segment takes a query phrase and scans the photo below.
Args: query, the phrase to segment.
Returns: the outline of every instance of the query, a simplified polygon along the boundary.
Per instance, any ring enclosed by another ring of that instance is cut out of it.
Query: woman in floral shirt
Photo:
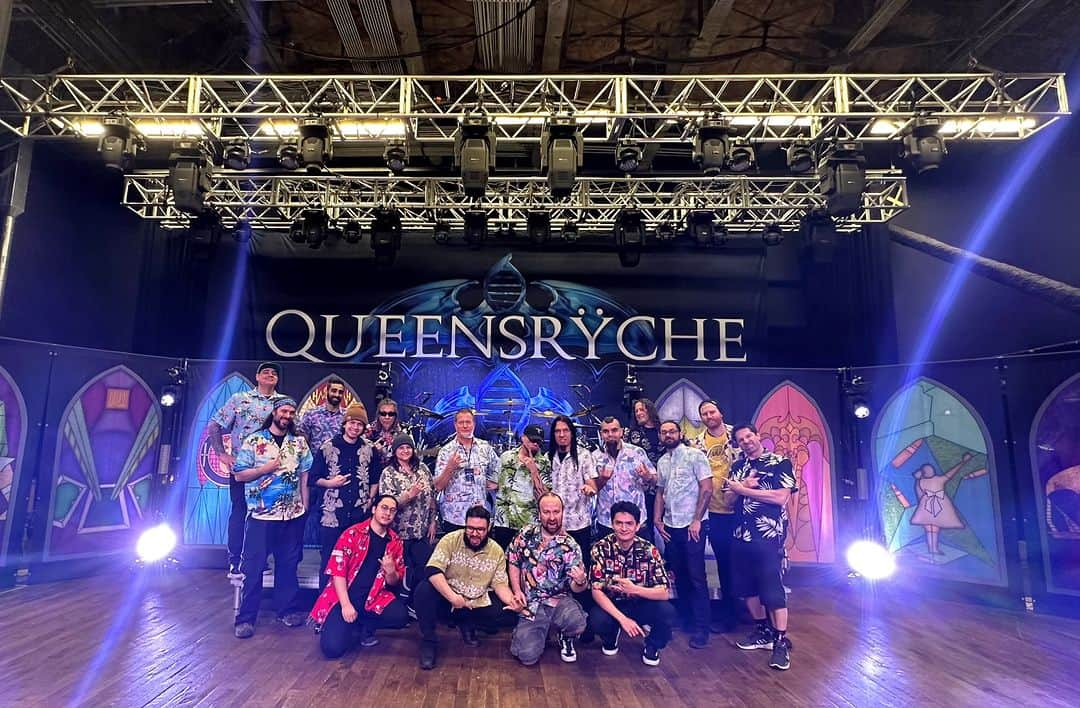
[[[403,541],[406,569],[405,590],[415,587],[417,574],[421,573],[431,555],[438,527],[438,515],[432,474],[426,465],[421,463],[415,451],[415,442],[409,434],[397,434],[390,447],[392,458],[390,464],[383,469],[378,485],[380,493],[394,496],[398,502],[398,510],[393,522],[393,528]]]

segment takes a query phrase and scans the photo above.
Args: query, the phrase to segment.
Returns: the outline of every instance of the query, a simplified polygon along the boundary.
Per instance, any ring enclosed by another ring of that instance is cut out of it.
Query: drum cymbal
[[[403,404],[405,408],[407,408],[413,411],[423,417],[431,418],[437,420],[442,420],[448,416],[443,413],[439,413],[427,408],[421,406],[410,404]]]
[[[601,406],[597,404],[586,406],[578,410],[571,413],[569,417],[575,418],[587,415],[601,408]]]
[[[485,433],[490,436],[501,436],[505,435],[512,434],[514,431],[505,427],[491,427],[489,428],[485,428]]]
[[[493,401],[493,405],[495,408],[508,409],[522,407],[526,405],[526,401],[519,399],[505,399],[501,401]]]
[[[548,419],[553,419],[563,414],[557,411],[546,410],[546,411],[537,412],[531,413],[532,417],[536,417]]]

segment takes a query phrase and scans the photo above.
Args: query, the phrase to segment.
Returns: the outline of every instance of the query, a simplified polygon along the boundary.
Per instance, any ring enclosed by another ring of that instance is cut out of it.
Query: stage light
[[[469,247],[473,249],[479,249],[487,238],[488,229],[487,216],[486,212],[479,210],[467,211],[464,217],[464,238]]]
[[[784,233],[782,227],[777,222],[766,225],[762,233],[762,239],[766,246],[771,247],[779,246],[784,241]]]
[[[624,209],[617,216],[613,235],[620,264],[624,267],[634,267],[639,264],[645,238],[644,215],[639,209]]]
[[[167,558],[177,545],[177,537],[174,531],[166,524],[162,523],[143,532],[138,539],[136,545],[136,554],[143,563],[154,563]]]
[[[379,365],[376,375],[376,380],[374,390],[374,397],[376,404],[376,408],[382,400],[392,398],[394,386],[392,362],[382,362]]]
[[[299,149],[301,162],[306,167],[307,171],[315,173],[322,171],[332,156],[332,144],[327,123],[323,117],[309,117],[301,120],[299,128],[300,140]]]
[[[550,214],[546,211],[529,211],[527,215],[527,234],[530,241],[537,247],[543,247],[551,236],[551,223]]]
[[[942,163],[947,152],[944,140],[939,134],[941,127],[940,119],[925,115],[917,115],[913,122],[905,131],[901,141],[900,152],[901,157],[909,162],[918,174],[938,169]]]
[[[302,218],[303,228],[303,239],[311,249],[319,249],[326,240],[328,234],[329,218],[325,211],[318,209],[308,209],[303,212]]]
[[[402,232],[401,213],[394,209],[385,207],[375,209],[371,229],[371,245],[376,262],[381,265],[387,266],[393,263],[401,246]]]
[[[246,244],[251,241],[253,234],[252,228],[250,222],[246,220],[238,220],[233,231],[233,237],[236,242],[240,244]]]
[[[804,140],[800,140],[795,142],[786,149],[786,159],[788,170],[794,174],[805,174],[811,172],[815,166],[815,158],[813,149],[809,142]]]
[[[298,219],[290,225],[289,234],[289,238],[293,243],[303,244],[306,240],[304,229],[304,223],[302,219]]]
[[[174,205],[178,210],[188,214],[200,214],[204,209],[206,196],[212,189],[213,167],[207,147],[200,139],[184,139],[176,142],[169,157],[171,163],[168,178],[168,186],[172,192]]]
[[[222,224],[220,215],[212,209],[206,209],[189,221],[188,232],[188,238],[193,243],[203,245],[213,245],[219,243],[222,233]]]
[[[111,115],[105,117],[102,123],[102,133],[98,146],[98,151],[107,167],[125,172],[131,168],[138,153],[143,146],[141,138],[134,130],[134,126],[127,117],[120,115]]]
[[[896,570],[895,560],[891,553],[881,544],[866,540],[861,540],[850,545],[845,555],[849,567],[860,576],[872,581],[885,579],[891,576]]]
[[[756,161],[756,155],[753,147],[744,139],[739,139],[735,140],[730,149],[730,154],[728,162],[729,169],[733,172],[738,173],[743,173],[749,171],[755,167]]]
[[[730,128],[726,121],[718,117],[711,117],[703,120],[698,129],[694,144],[693,155],[693,160],[706,175],[715,176],[723,170],[728,154]]]
[[[455,160],[460,167],[463,192],[470,197],[484,197],[490,171],[495,165],[495,137],[491,130],[491,124],[485,115],[469,115],[462,120],[455,142]]]
[[[342,227],[342,237],[345,242],[352,245],[359,244],[362,240],[362,231],[360,223],[355,220],[347,220]]]
[[[250,145],[242,138],[238,138],[229,141],[224,147],[222,155],[224,166],[230,169],[239,171],[247,169],[250,165],[251,159],[251,152]]]
[[[294,170],[298,169],[301,163],[301,158],[299,149],[295,140],[290,139],[282,142],[278,148],[277,157],[280,165],[287,170]]]
[[[871,409],[867,402],[863,399],[854,399],[852,402],[852,412],[856,419],[865,419],[869,417],[871,413]]]
[[[823,163],[819,177],[821,190],[826,197],[826,211],[830,217],[847,217],[855,214],[862,209],[862,198],[866,185],[865,160],[860,143],[852,141],[841,141],[834,145]]]
[[[577,223],[573,221],[565,221],[562,230],[562,239],[568,243],[574,243],[581,237]]]
[[[161,407],[169,408],[175,405],[179,400],[180,395],[179,390],[176,386],[170,384],[163,387],[160,394],[159,400]]]
[[[687,231],[692,240],[699,246],[709,246],[713,244],[715,215],[711,211],[699,210],[695,210],[688,213],[687,218]]]
[[[659,224],[656,229],[656,235],[658,240],[662,242],[670,242],[674,240],[676,236],[674,226],[669,222],[666,221]]]
[[[838,234],[832,220],[824,210],[816,210],[803,217],[800,223],[800,230],[804,251],[814,263],[829,263],[833,261],[838,239]]]
[[[541,137],[540,155],[541,159],[541,168],[546,171],[549,188],[552,198],[563,199],[570,196],[576,183],[577,170],[583,163],[584,141],[574,118],[566,116],[553,116],[545,124]]]
[[[389,141],[384,149],[383,158],[388,169],[395,174],[399,174],[403,172],[406,166],[408,154],[406,142],[401,139]]]
[[[436,243],[442,245],[449,243],[451,236],[451,227],[449,223],[445,221],[437,221],[434,226],[433,233],[433,238]]]
[[[640,166],[644,152],[641,144],[635,141],[623,139],[618,142],[616,150],[616,163],[619,170],[625,173],[631,173],[637,171]]]

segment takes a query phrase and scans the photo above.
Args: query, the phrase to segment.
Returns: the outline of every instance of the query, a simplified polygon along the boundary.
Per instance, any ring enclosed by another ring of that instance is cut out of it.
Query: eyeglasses
[[[377,414],[381,417],[394,417],[396,416],[396,412],[391,412],[381,411]]]
[[[464,530],[467,533],[477,535],[485,533],[489,530],[486,527],[482,528],[470,527],[466,526]]]
[[[393,507],[386,505],[380,505],[376,507],[376,509],[382,511],[387,512],[392,511],[396,511],[396,507],[397,506]]]

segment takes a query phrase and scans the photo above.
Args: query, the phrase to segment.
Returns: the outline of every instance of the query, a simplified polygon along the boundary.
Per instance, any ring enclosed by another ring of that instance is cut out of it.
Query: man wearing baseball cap
[[[506,550],[517,533],[526,526],[538,522],[537,499],[551,490],[551,465],[548,456],[542,452],[543,430],[539,425],[531,424],[526,426],[521,437],[521,445],[516,449],[507,451],[500,457],[498,478],[496,488],[495,510],[491,537]]]
[[[219,465],[230,478],[230,493],[231,507],[227,535],[229,574],[239,575],[247,508],[244,496],[244,484],[231,477],[237,454],[246,438],[262,427],[272,412],[275,402],[286,397],[275,390],[280,382],[281,370],[279,364],[272,362],[261,362],[255,370],[256,386],[250,390],[237,392],[215,413],[207,427],[207,438],[217,457]]]

